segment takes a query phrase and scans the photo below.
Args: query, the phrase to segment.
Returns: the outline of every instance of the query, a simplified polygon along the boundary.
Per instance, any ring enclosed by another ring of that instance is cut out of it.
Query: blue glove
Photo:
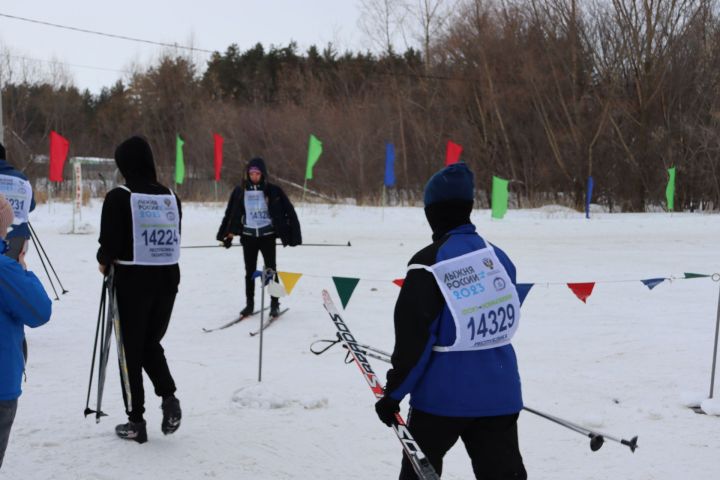
[[[400,412],[400,402],[386,395],[376,402],[375,407],[376,412],[380,420],[389,427],[397,424],[395,413]]]

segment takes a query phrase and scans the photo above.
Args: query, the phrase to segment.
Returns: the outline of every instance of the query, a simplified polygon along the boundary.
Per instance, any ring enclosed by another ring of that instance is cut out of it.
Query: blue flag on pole
[[[391,187],[395,185],[395,181],[394,166],[395,156],[394,145],[388,142],[386,145],[385,173],[384,184],[387,187]]]
[[[590,219],[590,204],[591,202],[594,183],[593,178],[594,177],[590,176],[589,175],[587,183],[587,187],[585,207],[586,218]]]

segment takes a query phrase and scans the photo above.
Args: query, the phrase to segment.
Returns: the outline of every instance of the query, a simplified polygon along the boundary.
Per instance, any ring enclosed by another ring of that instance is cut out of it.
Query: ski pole
[[[94,345],[91,363],[91,368],[90,372],[88,389],[86,401],[86,406],[84,412],[85,417],[92,413],[96,412],[88,407],[90,399],[92,382],[96,357],[99,335],[103,317],[105,312],[106,288],[105,278],[103,278],[103,284],[102,288],[98,318],[95,335]]]
[[[319,355],[325,352],[342,341],[342,339],[338,333],[338,339],[336,340],[323,339],[313,342],[310,347],[310,351],[315,354]],[[362,348],[364,353],[376,353],[377,355],[371,357],[384,361],[389,362],[392,354],[368,345],[357,343],[356,345]],[[320,350],[314,350],[313,346],[322,343],[327,343],[329,345]]]
[[[301,247],[352,247],[350,240],[345,244],[319,243],[304,243],[296,246]],[[181,246],[180,249],[198,249],[213,248],[224,247],[224,244],[219,244],[215,245],[195,245]],[[232,246],[240,246],[240,243],[233,243]],[[279,246],[282,246],[282,243],[275,243]]]
[[[30,229],[31,233],[35,238],[42,252],[46,259],[62,290],[63,295],[68,292],[64,287],[48,256],[40,240],[30,222],[27,223]]]
[[[633,453],[637,447],[637,435],[630,440],[616,438],[610,435],[594,431],[560,418],[536,410],[526,406],[523,409],[567,428],[590,438],[590,447],[592,451],[596,451],[600,449],[604,443],[605,438],[629,447]],[[387,353],[369,346],[356,343],[355,345],[360,348],[359,352],[366,356],[390,363],[390,359],[391,355]],[[339,335],[337,340],[319,340],[311,344],[311,352],[319,355],[325,352],[338,343],[342,341]],[[317,351],[313,350],[313,345],[323,342],[330,344],[321,350]],[[347,344],[343,344],[343,348],[348,349],[348,355],[352,354]],[[352,358],[349,362],[347,356],[345,363],[352,363]]]
[[[49,272],[45,264],[43,257],[38,248],[38,244],[34,236],[31,233],[31,239],[35,247],[38,252],[38,256],[45,271],[51,286],[55,294],[55,300],[59,300],[58,294],[54,284]]]
[[[621,439],[583,427],[563,419],[533,409],[526,406],[522,408],[529,412],[551,421],[590,438],[590,447],[592,451],[598,451],[602,446],[605,439],[608,439],[629,447],[633,453],[638,446],[637,443],[638,436],[634,436],[631,440]]]

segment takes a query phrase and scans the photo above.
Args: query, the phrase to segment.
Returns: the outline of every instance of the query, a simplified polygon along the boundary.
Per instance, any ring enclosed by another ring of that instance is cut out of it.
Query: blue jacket
[[[413,408],[435,415],[457,417],[479,417],[515,414],[523,408],[520,379],[514,348],[509,345],[486,350],[451,352],[435,352],[431,347],[452,345],[455,340],[455,324],[433,274],[421,268],[408,271],[395,308],[395,322],[396,342],[392,358],[393,367],[388,373],[386,394],[399,401],[410,393],[410,404]],[[454,228],[415,255],[409,263],[430,266],[436,263],[484,248],[488,245],[476,232],[474,224],[466,224]],[[505,268],[512,282],[516,285],[516,270],[514,265],[501,249],[493,245],[496,255]]]
[[[28,239],[30,238],[30,231],[26,222],[18,225],[13,225],[11,230],[9,230],[6,239],[21,237]],[[24,180],[28,180],[24,174],[17,170],[9,164],[4,159],[0,159],[0,174],[20,178]],[[33,193],[31,200],[30,211],[34,210],[36,205]]]
[[[0,254],[0,401],[15,400],[21,395],[21,381],[24,368],[23,344],[24,336],[24,324],[34,328],[44,324],[50,319],[51,311],[51,301],[37,277],[31,272],[25,271],[19,263],[8,257]]]

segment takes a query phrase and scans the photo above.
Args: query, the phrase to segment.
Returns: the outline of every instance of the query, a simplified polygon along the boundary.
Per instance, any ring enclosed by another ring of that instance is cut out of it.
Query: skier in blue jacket
[[[0,194],[4,195],[13,208],[15,218],[11,229],[5,237],[10,249],[7,255],[17,259],[17,255],[25,247],[25,243],[30,239],[29,218],[29,212],[33,211],[36,206],[31,185],[25,175],[7,162],[5,148],[0,142]]]
[[[24,259],[25,254],[23,249],[16,261],[5,255],[0,255],[0,468],[2,464],[17,406],[18,399],[21,394],[21,381],[25,361],[23,347],[25,325],[35,328],[48,322],[51,312],[51,302],[37,277],[31,272],[27,271]],[[0,193],[0,251],[5,252],[8,247],[5,235],[14,218],[13,209],[5,197]]]
[[[479,236],[470,220],[474,197],[473,174],[464,163],[457,163],[440,170],[429,181],[424,192],[425,213],[433,233],[433,243],[418,252],[409,262],[408,272],[395,307],[394,319],[396,340],[384,396],[375,404],[379,419],[389,426],[395,423],[395,415],[403,398],[410,394],[410,409],[407,424],[419,446],[440,475],[444,455],[461,438],[471,459],[475,477],[479,479],[527,479],[519,448],[516,422],[523,405],[516,355],[510,342],[519,324],[520,299],[517,291],[515,266],[504,252]],[[408,459],[403,457],[400,480],[417,478]]]

